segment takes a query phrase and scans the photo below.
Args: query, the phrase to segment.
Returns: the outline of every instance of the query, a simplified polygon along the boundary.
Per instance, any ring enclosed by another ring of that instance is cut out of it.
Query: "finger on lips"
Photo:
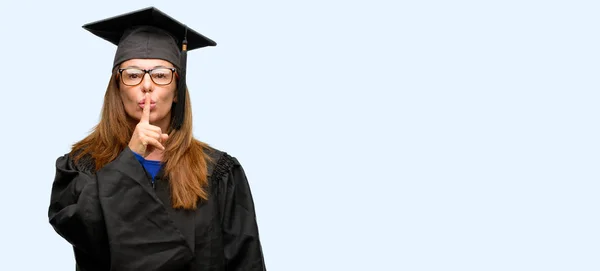
[[[142,110],[140,121],[136,127],[135,132],[138,142],[141,142],[145,151],[148,151],[148,145],[150,145],[161,150],[165,150],[164,146],[161,143],[166,141],[169,136],[163,133],[161,128],[150,124],[150,114],[151,100],[150,95],[146,92],[145,97],[144,106]]]
[[[145,103],[142,111],[142,115],[140,119],[140,122],[143,123],[149,123],[150,115],[150,109],[151,99],[149,94],[147,92],[145,95]]]

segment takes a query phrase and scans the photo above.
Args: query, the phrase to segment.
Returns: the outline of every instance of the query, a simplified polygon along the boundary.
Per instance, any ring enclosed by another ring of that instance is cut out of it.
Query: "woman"
[[[117,45],[112,74],[105,95],[101,119],[91,134],[74,145],[71,152],[57,159],[55,179],[52,188],[49,215],[50,225],[73,246],[78,270],[265,270],[252,197],[243,169],[236,159],[193,138],[192,133],[192,114],[185,79],[187,50],[216,45],[213,41],[188,28],[155,8],[148,8],[83,26],[89,31]]]

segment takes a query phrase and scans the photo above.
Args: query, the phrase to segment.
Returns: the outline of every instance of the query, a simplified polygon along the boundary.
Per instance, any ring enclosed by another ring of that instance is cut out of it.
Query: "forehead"
[[[131,60],[124,61],[120,66],[121,68],[130,67],[138,67],[144,69],[150,69],[158,66],[171,67],[175,67],[171,63],[165,60],[159,59],[129,59]]]

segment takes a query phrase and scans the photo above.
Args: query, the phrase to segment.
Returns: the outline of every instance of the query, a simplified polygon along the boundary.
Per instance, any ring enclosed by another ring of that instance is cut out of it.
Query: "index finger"
[[[150,115],[150,107],[151,101],[150,94],[149,96],[146,92],[145,99],[145,106],[144,104],[142,115],[140,119],[140,122],[147,123],[149,123]]]

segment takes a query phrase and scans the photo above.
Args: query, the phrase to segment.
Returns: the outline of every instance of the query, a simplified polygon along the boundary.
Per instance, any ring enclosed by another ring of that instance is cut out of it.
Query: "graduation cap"
[[[177,101],[172,109],[173,118],[171,124],[172,128],[179,129],[183,122],[185,104],[186,82],[187,51],[209,46],[216,46],[215,42],[153,7],[142,9],[83,25],[84,29],[107,41],[117,45],[117,49],[114,60],[113,69],[125,61],[131,59],[162,59],[170,62],[178,69],[179,79],[177,93]]]

